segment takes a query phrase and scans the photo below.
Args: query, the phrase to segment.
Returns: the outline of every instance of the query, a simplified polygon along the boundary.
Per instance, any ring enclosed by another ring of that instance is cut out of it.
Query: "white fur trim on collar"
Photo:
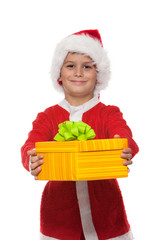
[[[79,106],[74,106],[70,105],[68,101],[65,99],[62,100],[58,105],[60,106],[70,113],[70,121],[77,121],[82,120],[82,117],[83,113],[84,113],[95,106],[99,103],[99,100],[97,95],[95,95],[92,99],[85,103]]]
[[[75,52],[85,54],[85,55],[90,57],[95,62],[97,69],[97,76],[98,84],[97,84],[95,89],[95,93],[98,93],[106,87],[110,78],[110,64],[107,53],[101,45],[101,43],[97,40],[87,35],[83,34],[81,35],[71,35],[63,39],[57,46],[55,50],[52,62],[51,71],[51,78],[53,82],[54,87],[58,90],[62,92],[63,92],[63,87],[59,85],[57,81],[60,76],[61,67],[62,67],[65,58],[69,52]]]

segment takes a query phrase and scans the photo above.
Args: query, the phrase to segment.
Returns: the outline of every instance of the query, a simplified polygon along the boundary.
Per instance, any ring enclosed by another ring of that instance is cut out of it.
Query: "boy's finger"
[[[120,135],[116,134],[115,133],[114,138],[118,139],[119,137],[120,139]]]
[[[39,174],[42,169],[40,168],[42,167],[40,167],[36,168],[36,169],[31,171],[31,175],[36,176]]]
[[[33,149],[28,151],[27,152],[28,155],[36,156],[37,154],[35,149]]]
[[[125,148],[127,149],[123,149],[123,153],[131,153],[131,148]]]
[[[31,169],[31,171],[35,169],[44,163],[43,160],[39,160],[39,161],[34,162],[36,163],[31,163],[30,167]]]
[[[122,158],[130,160],[132,158],[132,154],[128,153],[130,154],[122,153],[121,155],[121,159]]]
[[[43,159],[43,155],[40,155],[36,156],[32,156],[31,159],[31,163],[34,163],[42,159]]]
[[[124,160],[123,165],[126,166],[133,164],[134,163],[130,160],[131,161],[125,161]]]

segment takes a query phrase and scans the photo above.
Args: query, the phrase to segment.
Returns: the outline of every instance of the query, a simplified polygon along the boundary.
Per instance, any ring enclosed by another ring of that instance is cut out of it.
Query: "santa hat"
[[[63,91],[63,87],[59,84],[58,80],[60,77],[60,72],[64,61],[66,57],[69,52],[80,53],[90,57],[94,62],[96,66],[97,74],[97,83],[95,89],[95,93],[98,93],[107,86],[110,76],[110,65],[107,53],[104,49],[103,46],[100,34],[98,30],[85,30],[78,32],[63,39],[56,47],[53,58],[51,68],[51,78],[53,82],[53,86],[59,91]]]

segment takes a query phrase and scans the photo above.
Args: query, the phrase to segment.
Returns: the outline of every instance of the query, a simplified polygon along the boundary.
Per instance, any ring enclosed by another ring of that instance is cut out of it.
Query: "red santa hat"
[[[100,92],[100,90],[104,89],[107,85],[110,78],[110,64],[107,53],[103,47],[103,46],[100,34],[98,30],[84,30],[79,32],[78,32],[71,35],[63,39],[56,47],[53,58],[51,68],[51,78],[53,82],[53,86],[59,91],[63,91],[63,87],[59,84],[58,79],[60,78],[60,74],[61,68],[66,57],[69,52],[80,53],[90,57],[94,62],[96,66],[97,72],[97,83],[95,89],[95,94]]]

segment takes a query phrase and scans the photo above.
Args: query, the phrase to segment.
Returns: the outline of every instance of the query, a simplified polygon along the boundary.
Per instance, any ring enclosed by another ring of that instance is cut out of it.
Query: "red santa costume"
[[[133,238],[127,218],[120,189],[116,179],[108,180],[88,181],[49,181],[46,185],[43,193],[41,202],[40,227],[41,232],[40,237],[41,240],[80,240],[84,239],[89,240],[131,240]],[[60,75],[60,70],[64,60],[68,52],[79,52],[91,57],[95,61],[97,69],[97,78],[99,83],[95,89],[95,96],[89,101],[79,106],[71,106],[65,99],[58,104],[49,108],[38,114],[36,119],[33,123],[33,128],[29,134],[28,138],[21,150],[22,154],[22,162],[25,168],[29,171],[29,157],[26,151],[35,148],[35,141],[52,141],[58,130],[58,124],[67,120],[76,121],[81,120],[87,123],[94,129],[97,139],[113,138],[115,134],[119,134],[120,136],[128,139],[129,146],[132,150],[132,157],[138,152],[138,147],[132,137],[132,133],[118,107],[112,106],[107,106],[100,102],[98,98],[97,93],[106,86],[110,75],[109,66],[107,55],[102,46],[100,35],[96,29],[92,31],[84,31],[66,38],[57,46],[55,54],[59,58],[54,57],[53,60],[51,73],[54,85],[60,89],[64,88],[58,84],[57,80]]]

